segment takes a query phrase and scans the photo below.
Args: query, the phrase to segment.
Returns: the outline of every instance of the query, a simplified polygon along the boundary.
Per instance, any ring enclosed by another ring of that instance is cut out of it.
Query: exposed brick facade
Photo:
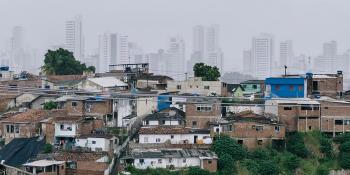
[[[111,100],[99,101],[93,101],[73,100],[67,100],[66,108],[69,114],[69,115],[78,116],[88,115],[91,116],[99,116],[101,117],[107,114],[111,114],[113,111],[112,106],[112,102]]]
[[[196,104],[192,104],[188,103],[187,105],[186,103],[186,126],[189,127],[196,128],[200,128],[204,129],[209,128],[209,122],[215,121],[221,114],[221,110],[219,105],[217,104],[205,104],[206,106],[210,106],[212,110],[208,111],[201,111],[196,108],[201,105],[200,103]]]
[[[345,132],[350,132],[350,103],[344,102],[321,101],[321,131],[324,132],[333,133],[333,134]]]
[[[210,172],[215,173],[217,170],[217,159],[203,159],[202,162],[202,168],[209,171]]]

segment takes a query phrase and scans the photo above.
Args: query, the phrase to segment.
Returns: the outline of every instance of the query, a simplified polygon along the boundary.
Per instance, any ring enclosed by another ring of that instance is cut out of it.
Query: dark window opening
[[[292,107],[288,106],[283,108],[285,109],[283,110],[292,110]]]
[[[335,125],[343,125],[343,120],[335,120]]]

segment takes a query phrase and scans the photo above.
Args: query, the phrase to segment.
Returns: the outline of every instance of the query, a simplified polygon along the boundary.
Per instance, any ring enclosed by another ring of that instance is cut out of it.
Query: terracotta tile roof
[[[16,114],[16,115],[9,116],[6,118],[4,118],[1,122],[20,123],[24,123],[39,122],[45,119],[53,117],[53,118],[58,117],[64,115],[66,115],[66,110],[52,110],[50,111],[46,110],[32,109],[25,112]]]
[[[107,155],[107,153],[97,152],[61,152],[59,153],[55,153],[53,156],[55,160],[62,161],[95,161]]]
[[[81,116],[58,116],[60,117],[55,117],[54,120],[54,122],[68,122],[75,123],[83,120],[83,117]]]
[[[48,76],[47,79],[48,81],[56,83],[60,82],[71,81],[82,80],[87,78],[86,75],[50,75],[52,76]]]
[[[165,127],[152,127],[148,128],[144,127],[145,128],[140,128],[139,133],[140,134],[189,134],[193,133],[202,134],[209,134],[210,132],[209,130],[199,129],[183,128]]]

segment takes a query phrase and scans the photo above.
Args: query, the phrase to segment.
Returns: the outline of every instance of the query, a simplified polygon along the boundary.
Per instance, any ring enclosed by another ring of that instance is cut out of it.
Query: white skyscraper
[[[223,53],[221,50],[219,43],[219,26],[217,25],[212,25],[206,28],[205,43],[205,63],[209,65],[218,67],[221,73],[222,73],[223,69]]]
[[[293,55],[294,57],[293,48],[293,44],[291,40],[287,40],[280,43],[280,61],[279,65],[282,66],[286,65],[291,67],[294,63],[293,62]]]
[[[23,31],[23,27],[19,26],[15,26],[12,31],[12,35],[10,41],[10,45],[9,64],[11,68],[12,69],[17,72],[19,72],[23,70],[24,65],[25,65],[30,62],[30,60],[26,60],[25,57],[23,45],[23,38],[24,36]]]
[[[274,54],[273,53],[274,51],[273,36],[269,34],[260,34],[259,36],[253,37],[252,42],[252,47],[253,67],[253,74],[256,78],[260,79],[264,79],[270,76],[271,75],[271,71]]]
[[[252,75],[253,69],[253,60],[251,52],[251,50],[247,50],[243,51],[243,74]]]
[[[65,26],[66,38],[66,43],[65,48],[71,52],[73,52],[75,58],[80,61],[84,62],[84,41],[82,29],[82,17],[80,16],[76,16],[75,19],[67,21],[66,22]]]
[[[136,43],[134,42],[129,42],[128,44],[128,48],[130,63],[134,64],[135,63],[144,63],[144,57],[142,48]]]
[[[168,55],[166,63],[167,73],[167,75],[175,79],[182,79],[186,76],[184,76],[185,70],[185,43],[183,39],[179,37],[171,37],[169,40],[169,44],[167,52]]]
[[[325,73],[329,73],[335,71],[339,68],[336,67],[337,53],[337,42],[335,41],[331,41],[323,44],[323,55],[316,57],[314,61],[314,69],[316,72]],[[341,60],[343,59],[338,59]]]
[[[113,33],[104,33],[104,34],[99,36],[99,63],[97,68],[97,72],[105,72],[109,71],[109,65],[112,65],[117,64],[117,34]],[[91,60],[88,61],[91,62]]]
[[[117,44],[118,48],[117,60],[117,64],[130,64],[131,62],[129,55],[128,35],[119,35]]]
[[[192,77],[193,71],[193,66],[197,63],[204,63],[205,61],[205,27],[201,25],[196,25],[198,26],[193,27],[193,50],[191,54],[191,57],[188,63],[187,67],[187,71]]]
[[[157,75],[168,75],[167,72],[167,59],[169,58],[169,54],[165,53],[163,49],[161,49],[157,52],[159,53],[151,53],[146,55],[146,62],[150,63],[149,64],[149,71],[154,74]]]

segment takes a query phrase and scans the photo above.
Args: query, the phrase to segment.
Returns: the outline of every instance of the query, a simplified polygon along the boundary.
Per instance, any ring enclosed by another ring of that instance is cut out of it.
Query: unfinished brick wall
[[[233,123],[233,130],[231,131],[224,131],[224,133],[232,137],[237,138],[279,138],[283,139],[285,136],[285,126],[281,125],[271,124],[263,124],[255,122],[237,122]],[[263,126],[263,130],[259,131],[256,128],[256,126]]]
[[[108,168],[108,164],[106,163],[91,161],[78,161],[77,164],[77,174],[81,174],[96,175],[104,175],[104,171]]]
[[[84,105],[83,101],[79,101],[69,100],[65,103],[67,103],[66,106],[67,111],[69,115],[78,116],[82,116],[84,112]],[[72,106],[72,102],[74,102],[78,105],[76,106]]]
[[[213,173],[217,171],[217,159],[203,159],[202,161],[203,169],[208,170],[208,171]]]

